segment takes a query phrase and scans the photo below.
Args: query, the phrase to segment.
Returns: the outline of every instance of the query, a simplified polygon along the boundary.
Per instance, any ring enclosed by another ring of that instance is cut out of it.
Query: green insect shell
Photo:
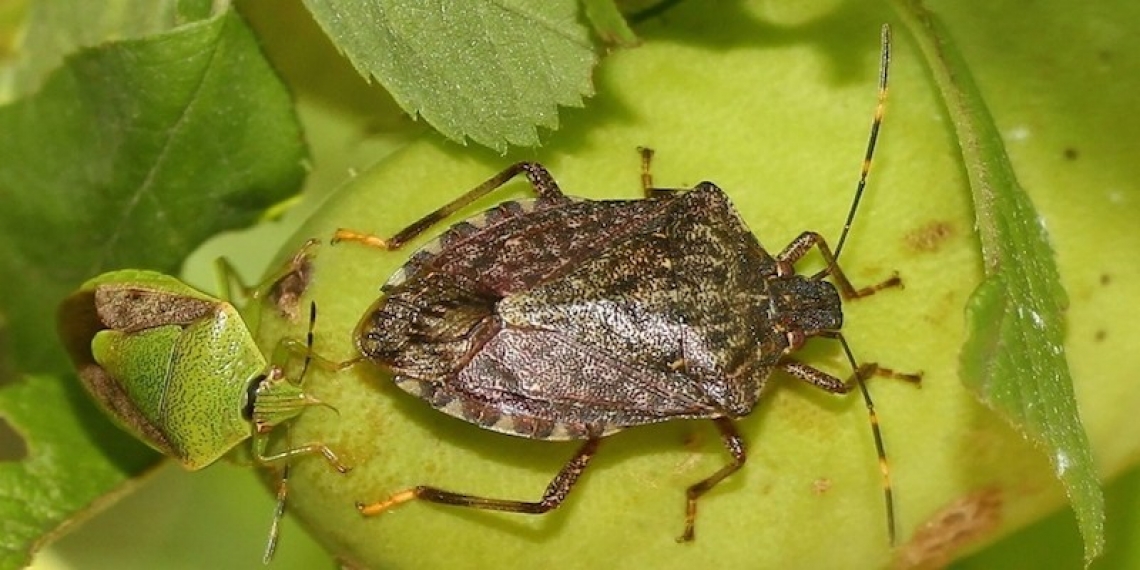
[[[155,449],[178,460],[186,469],[195,470],[211,464],[245,439],[254,436],[254,456],[261,461],[276,459],[264,456],[265,438],[260,436],[274,426],[293,417],[315,401],[304,396],[299,387],[285,380],[281,368],[269,362],[255,343],[247,325],[234,305],[196,290],[170,276],[146,270],[122,270],[104,274],[86,282],[61,305],[59,329],[82,382],[90,394],[120,426]],[[272,411],[265,409],[272,402]]]

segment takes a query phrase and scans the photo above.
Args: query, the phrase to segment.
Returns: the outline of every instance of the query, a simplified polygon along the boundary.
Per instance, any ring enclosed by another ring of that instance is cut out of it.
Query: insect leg
[[[651,171],[651,164],[655,151],[647,147],[637,147],[641,158],[641,186],[644,198],[658,198],[668,196],[684,190],[680,188],[667,188],[655,187],[653,183],[653,177]]]
[[[320,453],[328,461],[330,465],[340,473],[346,473],[351,469],[342,463],[333,451],[323,444],[315,443],[291,448],[278,453],[270,454],[265,453],[266,444],[259,443],[258,448],[255,453],[256,460],[260,463],[267,464],[298,456]],[[262,442],[268,441],[263,437],[258,440]]]
[[[565,499],[596,452],[600,439],[595,438],[586,440],[571,459],[550,482],[540,501],[533,502],[487,498],[452,492],[429,486],[418,486],[395,493],[383,501],[370,504],[357,503],[357,509],[365,516],[375,515],[412,500],[423,500],[436,503],[490,510],[529,514],[542,514],[559,507]]]
[[[832,276],[843,298],[847,300],[868,296],[882,289],[890,287],[901,287],[902,283],[897,274],[877,284],[859,289],[853,286],[838,264],[829,246],[820,234],[810,231],[805,231],[796,238],[776,256],[777,270],[780,275],[790,275],[795,274],[794,264],[807,254],[814,247],[818,249],[827,266],[811,278],[818,279],[828,275]]]
[[[310,303],[310,314],[309,325],[303,349],[297,348],[295,339],[282,340],[275,351],[275,364],[271,365],[264,378],[251,392],[252,404],[253,446],[255,459],[263,465],[302,455],[320,453],[339,473],[345,473],[350,469],[342,464],[334,452],[324,444],[314,443],[288,449],[274,454],[267,454],[268,435],[275,427],[296,417],[305,407],[315,405],[328,405],[303,392],[304,377],[311,362],[319,358],[318,363],[338,371],[351,366],[360,359],[356,359],[341,363],[335,363],[327,359],[318,357],[312,352],[314,337],[313,329],[316,319],[316,303]],[[295,384],[285,378],[285,368],[283,358],[287,358],[289,354],[286,350],[294,351],[303,350],[304,359],[301,371]]]
[[[288,464],[283,468],[282,473],[278,486],[276,496],[277,501],[263,556],[263,564],[270,563],[275,553],[276,547],[279,540],[280,530],[280,522],[284,516],[286,508],[286,501],[288,493],[288,482],[290,467]]]
[[[259,299],[277,283],[290,275],[301,271],[312,254],[312,250],[319,242],[316,238],[307,240],[290,260],[260,283],[252,286],[246,285],[241,278],[240,274],[228,259],[224,257],[220,257],[215,260],[215,275],[218,281],[218,290],[222,299],[232,303],[235,299],[232,289],[235,285],[241,296],[248,299]]]
[[[817,336],[833,339],[838,341],[855,373],[845,383],[849,389],[851,385],[874,376],[892,378],[916,384],[920,383],[923,375],[921,372],[915,373],[905,373],[881,366],[876,363],[865,363],[858,365],[842,333],[838,331],[820,331]]]
[[[332,240],[333,244],[342,241],[357,241],[369,246],[387,250],[397,250],[409,241],[471,203],[503,185],[520,173],[524,172],[539,199],[562,200],[566,198],[547,169],[538,163],[528,162],[518,162],[447,204],[428,214],[388,239],[347,229],[337,229]]]
[[[846,394],[850,389],[849,384],[829,374],[794,360],[788,359],[780,362],[778,366],[789,374],[816,387],[835,394]]]
[[[305,342],[295,338],[284,338],[279,341],[278,346],[274,353],[276,362],[283,361],[282,352],[294,355],[308,357],[316,365],[324,370],[332,372],[340,372],[366,360],[361,355],[345,361],[336,361],[322,355],[310,352]]]
[[[304,346],[304,362],[295,387],[287,383],[278,388],[272,383],[263,391],[259,385],[252,393],[253,403],[253,442],[254,456],[260,463],[265,464],[304,454],[321,453],[338,472],[343,473],[349,471],[328,447],[322,444],[311,444],[300,447],[291,447],[291,440],[287,438],[290,449],[276,454],[267,454],[268,434],[276,425],[294,417],[304,406],[322,403],[315,399],[307,396],[301,390],[308,367],[314,358],[312,350],[316,317],[316,305],[314,301],[310,306],[310,318]],[[287,461],[282,469],[277,491],[277,501],[262,562],[268,564],[274,555],[280,532],[280,523],[285,513],[291,464]],[[266,382],[284,382],[284,368],[274,363],[267,373]],[[294,258],[294,265],[316,241],[311,239]],[[277,352],[281,352],[283,344],[279,344]]]
[[[684,533],[676,540],[680,542],[687,542],[693,540],[695,535],[695,522],[697,511],[697,502],[700,497],[723,480],[741,468],[747,459],[743,441],[732,420],[722,417],[712,419],[721,433],[723,442],[732,456],[732,462],[723,467],[711,476],[688,487],[686,494],[686,512]]]
[[[348,472],[349,468],[342,463],[334,452],[324,444],[315,443],[294,447],[275,453],[267,453],[269,433],[277,426],[297,416],[304,407],[324,404],[318,400],[303,393],[298,386],[293,385],[284,379],[282,369],[276,365],[271,367],[269,374],[262,384],[268,386],[258,389],[254,395],[252,418],[252,445],[254,459],[264,465],[304,455],[321,454],[332,467],[342,474]]]
[[[294,338],[284,338],[279,340],[273,354],[272,362],[282,369],[287,365],[290,357],[300,357],[304,359],[303,367],[296,384],[302,386],[304,377],[310,363],[315,364],[326,371],[337,372],[350,368],[366,359],[360,356],[344,361],[336,361],[313,352],[312,347],[314,339],[313,327],[315,323],[317,311],[315,302],[311,302],[309,325],[305,341]]]

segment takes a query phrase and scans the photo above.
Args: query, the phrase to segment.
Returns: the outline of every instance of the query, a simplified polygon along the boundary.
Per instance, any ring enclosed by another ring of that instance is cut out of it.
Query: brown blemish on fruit
[[[682,442],[683,448],[688,452],[685,457],[676,463],[673,470],[677,475],[684,475],[693,471],[701,461],[702,457],[700,453],[702,447],[704,443],[704,438],[695,430],[690,429],[685,432]]]
[[[1100,276],[1100,284],[1103,286],[1107,286],[1111,281],[1111,277],[1109,274],[1105,273]]]
[[[341,556],[335,557],[335,563],[340,570],[365,570],[369,567],[354,560]]]
[[[949,222],[941,221],[932,221],[907,233],[904,238],[906,243],[912,250],[923,253],[935,252],[950,238],[955,234],[954,228]]]
[[[995,530],[1001,521],[1003,505],[1002,493],[997,487],[991,487],[976,491],[948,505],[934,514],[919,528],[911,539],[897,551],[893,567],[900,569],[920,569],[943,568],[955,558],[956,553]]]
[[[1063,155],[1065,159],[1071,161],[1076,160],[1079,156],[1079,152],[1077,149],[1070,147],[1063,149]]]
[[[1104,341],[1107,335],[1106,331],[1102,329],[1098,329],[1094,334],[1094,339],[1096,342],[1100,342]]]
[[[834,483],[830,478],[822,477],[813,481],[813,492],[817,495],[822,495],[828,492]]]

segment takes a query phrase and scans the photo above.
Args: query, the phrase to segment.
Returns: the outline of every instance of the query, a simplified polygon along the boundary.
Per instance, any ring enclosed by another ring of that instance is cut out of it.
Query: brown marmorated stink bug
[[[366,313],[354,335],[363,357],[391,369],[397,385],[441,411],[490,430],[533,439],[585,441],[536,502],[485,498],[424,486],[410,487],[374,504],[357,504],[363,515],[377,514],[412,500],[530,514],[548,513],[563,502],[597,450],[602,438],[628,427],[680,419],[711,419],[733,459],[712,475],[688,487],[685,527],[679,541],[693,540],[698,498],[745,465],[745,445],[733,421],[752,412],[774,368],[834,394],[845,394],[856,384],[865,397],[882,471],[890,540],[894,542],[894,514],[885,455],[874,409],[862,380],[876,372],[918,381],[918,375],[897,374],[868,363],[858,367],[840,331],[843,319],[841,299],[855,299],[900,283],[897,275],[874,287],[855,289],[836,262],[865,185],[885,102],[890,47],[889,29],[884,25],[878,103],[853,203],[834,253],[818,233],[807,231],[773,257],[757,242],[721,189],[707,181],[688,191],[654,188],[649,171],[650,151],[642,149],[644,199],[595,201],[565,196],[546,169],[537,163],[519,162],[388,239],[342,229],[334,237],[392,251],[520,174],[525,174],[538,198],[524,201],[508,201],[457,224],[415,253],[382,287],[382,296]],[[855,374],[846,382],[793,358],[809,338],[816,336],[838,340]],[[811,277],[796,274],[795,263],[815,247],[827,265]]]

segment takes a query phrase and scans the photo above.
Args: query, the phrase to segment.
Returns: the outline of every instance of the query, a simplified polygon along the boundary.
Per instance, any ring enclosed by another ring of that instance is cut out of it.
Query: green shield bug
[[[128,269],[105,273],[84,283],[60,306],[58,327],[65,346],[74,363],[80,380],[92,397],[120,427],[158,451],[177,460],[185,469],[196,470],[208,466],[249,438],[252,458],[263,465],[309,454],[321,454],[336,471],[348,472],[335,453],[322,443],[306,444],[271,453],[268,449],[270,431],[321,402],[305,393],[300,380],[311,359],[330,364],[311,354],[314,305],[311,313],[307,343],[287,338],[269,359],[255,343],[249,326],[256,323],[256,315],[247,321],[230,302],[205,294],[168,275],[152,271]],[[281,270],[253,289],[242,287],[252,300],[268,295],[285,316],[293,312],[307,276],[310,242]],[[265,557],[272,555],[283,510],[288,469],[287,463],[278,492],[278,504]],[[304,356],[303,370],[295,382],[285,374],[288,362],[295,354]],[[233,272],[224,260],[219,263],[226,298]]]
[[[333,237],[392,251],[520,174],[525,176],[538,197],[524,201],[508,201],[455,225],[416,252],[382,287],[382,296],[366,312],[354,334],[362,357],[392,371],[396,385],[443,412],[489,430],[532,439],[583,441],[579,449],[550,482],[540,501],[486,498],[423,485],[401,490],[376,503],[356,505],[364,515],[375,515],[412,500],[537,515],[560,507],[607,436],[630,427],[682,419],[709,419],[716,425],[731,461],[687,489],[683,542],[693,540],[699,498],[746,464],[746,447],[734,421],[752,413],[772,372],[778,370],[828,392],[842,395],[857,387],[866,400],[883,476],[889,538],[895,540],[893,501],[878,421],[863,380],[874,373],[918,381],[918,375],[898,374],[872,364],[858,365],[842,334],[842,303],[901,283],[897,276],[871,287],[855,288],[837,263],[866,182],[882,116],[890,55],[889,28],[883,27],[879,100],[850,214],[834,251],[819,234],[807,230],[774,256],[762,247],[721,189],[707,181],[689,190],[655,189],[649,171],[650,151],[642,150],[644,199],[598,201],[565,196],[546,168],[530,161],[517,163],[388,239],[344,229]],[[854,372],[847,382],[794,358],[812,336],[837,340]],[[798,275],[795,264],[816,250],[827,266],[815,275]]]

